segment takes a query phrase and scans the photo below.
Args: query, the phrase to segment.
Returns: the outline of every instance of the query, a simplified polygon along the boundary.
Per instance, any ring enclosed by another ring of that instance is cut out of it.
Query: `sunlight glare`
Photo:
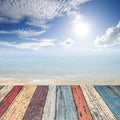
[[[79,22],[74,24],[74,29],[73,27],[74,33],[78,36],[79,36],[83,37],[89,34],[90,30],[89,25],[87,23],[83,22]]]

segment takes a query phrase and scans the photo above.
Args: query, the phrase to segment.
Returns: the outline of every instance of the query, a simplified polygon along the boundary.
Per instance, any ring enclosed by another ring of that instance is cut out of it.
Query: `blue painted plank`
[[[111,110],[116,116],[118,120],[120,120],[120,98],[107,86],[95,86],[95,87],[98,92],[102,97],[103,99]]]
[[[77,112],[76,109],[72,93],[71,87],[69,86],[57,86],[56,89],[56,113],[55,120],[78,120]]]
[[[120,86],[109,86],[109,87],[120,99]]]
[[[120,85],[118,86],[114,86],[120,93]]]

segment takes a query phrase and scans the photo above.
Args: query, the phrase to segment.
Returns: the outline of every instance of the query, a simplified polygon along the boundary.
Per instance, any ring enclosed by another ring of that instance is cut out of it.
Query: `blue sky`
[[[119,49],[120,39],[120,22],[119,24],[120,18],[119,10],[120,4],[120,0],[19,0],[0,0],[0,50],[23,50],[21,51],[28,50],[38,51],[45,50],[69,50],[69,51],[74,49],[77,50],[89,50],[110,49]]]

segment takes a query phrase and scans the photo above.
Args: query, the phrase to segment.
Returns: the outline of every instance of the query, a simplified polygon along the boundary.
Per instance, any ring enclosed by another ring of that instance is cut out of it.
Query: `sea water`
[[[0,80],[5,79],[9,80],[13,79],[36,80],[119,80],[120,78],[120,54],[74,54],[64,55],[38,54],[22,54],[13,53],[13,54],[6,53],[4,54],[0,54]]]

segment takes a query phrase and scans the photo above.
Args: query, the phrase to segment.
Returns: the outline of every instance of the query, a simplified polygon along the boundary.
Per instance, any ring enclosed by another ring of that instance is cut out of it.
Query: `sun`
[[[83,22],[78,22],[74,24],[73,28],[73,32],[78,36],[79,36],[83,37],[88,35],[90,31],[90,27],[87,23]]]

